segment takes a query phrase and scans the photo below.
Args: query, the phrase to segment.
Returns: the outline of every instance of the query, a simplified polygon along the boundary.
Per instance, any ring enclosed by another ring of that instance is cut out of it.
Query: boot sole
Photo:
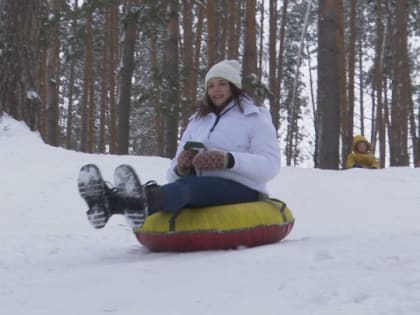
[[[93,164],[87,164],[82,167],[79,172],[78,181],[78,186],[79,192],[81,196],[85,201],[88,205],[89,209],[86,214],[90,223],[94,228],[99,229],[104,227],[108,220],[109,216],[106,210],[105,183],[99,170],[97,166]]]
[[[142,227],[147,216],[147,210],[146,195],[140,180],[135,171],[130,165],[123,164],[117,167],[114,172],[114,184],[118,194],[125,202],[126,206],[124,210],[124,215],[129,226],[134,229]]]

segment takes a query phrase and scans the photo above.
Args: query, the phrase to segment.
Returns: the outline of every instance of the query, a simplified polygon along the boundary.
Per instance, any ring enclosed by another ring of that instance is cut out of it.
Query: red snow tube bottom
[[[234,249],[242,247],[251,247],[278,242],[284,238],[291,230],[293,226],[293,221],[292,223],[282,226],[271,226],[257,227],[247,230],[240,231],[210,232],[204,231],[162,234],[138,233],[136,235],[141,244],[142,244],[150,250],[155,252],[164,251],[177,251],[175,252],[223,249]]]
[[[292,229],[294,224],[294,217],[284,202],[276,200],[266,200],[257,202],[218,206],[195,209],[185,209],[175,215],[167,212],[159,212],[148,217],[143,227],[135,231],[136,236],[140,243],[151,251],[189,251],[223,249],[234,249],[240,247],[251,247],[278,242],[286,237]]]

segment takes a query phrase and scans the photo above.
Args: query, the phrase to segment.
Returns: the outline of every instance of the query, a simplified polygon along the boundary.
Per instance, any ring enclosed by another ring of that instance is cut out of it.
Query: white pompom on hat
[[[207,90],[207,84],[210,79],[218,77],[218,78],[222,78],[234,84],[237,88],[242,88],[241,67],[240,63],[236,60],[224,60],[212,66],[207,73],[205,77],[205,87]]]

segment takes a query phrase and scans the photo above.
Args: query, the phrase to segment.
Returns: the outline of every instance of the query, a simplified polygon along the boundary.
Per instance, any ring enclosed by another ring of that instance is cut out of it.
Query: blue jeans
[[[163,209],[149,209],[149,213],[151,214],[160,210],[171,212],[176,212],[187,207],[194,208],[244,202],[251,202],[259,200],[260,193],[246,186],[231,180],[217,177],[199,176],[186,176],[172,183],[166,184],[160,187],[163,193],[164,198],[163,205]]]

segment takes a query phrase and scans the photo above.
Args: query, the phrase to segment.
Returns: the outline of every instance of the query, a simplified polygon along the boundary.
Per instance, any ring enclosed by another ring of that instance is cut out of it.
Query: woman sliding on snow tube
[[[205,77],[206,94],[196,113],[192,116],[179,144],[176,154],[167,173],[168,183],[160,186],[153,182],[142,185],[133,168],[128,165],[120,165],[114,172],[114,188],[107,187],[98,168],[91,164],[82,167],[79,176],[79,191],[89,207],[87,213],[90,223],[96,228],[102,228],[113,214],[123,214],[133,229],[138,230],[142,227],[147,217],[159,212],[176,214],[184,208],[199,209],[205,207],[255,202],[268,198],[266,183],[278,174],[280,166],[280,151],[275,129],[272,123],[270,112],[251,99],[242,89],[240,70],[240,64],[235,60],[225,60],[212,66]]]

